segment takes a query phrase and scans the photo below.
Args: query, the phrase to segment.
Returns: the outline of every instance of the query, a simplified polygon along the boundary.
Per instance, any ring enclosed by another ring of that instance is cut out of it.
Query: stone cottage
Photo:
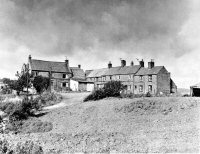
[[[130,92],[136,94],[145,94],[148,92],[154,95],[156,94],[163,93],[168,94],[176,92],[177,88],[175,84],[172,80],[169,73],[164,66],[155,66],[155,64],[153,60],[152,59],[149,63],[148,61],[148,68],[144,67],[144,62],[143,60],[139,61],[139,65],[134,65],[133,60],[129,66],[126,66],[126,62],[125,60],[121,60],[121,66],[113,67],[111,62],[108,63],[108,67],[106,68],[91,70],[85,71],[87,72],[86,77],[88,82],[89,81],[94,82],[95,88],[102,88],[106,82],[114,80],[121,81],[123,85],[125,85],[127,93],[128,92]]]
[[[85,77],[85,73],[82,68],[81,70],[81,65],[78,65],[78,67],[70,67],[69,64],[69,60],[66,59],[64,62],[47,61],[35,59],[32,59],[31,54],[28,59],[28,63],[30,68],[30,72],[32,73],[34,77],[40,75],[45,77],[49,77],[51,81],[51,89],[57,91],[67,91],[71,90],[76,91],[88,91],[93,90],[92,85],[93,87],[93,83],[91,82],[87,82]]]

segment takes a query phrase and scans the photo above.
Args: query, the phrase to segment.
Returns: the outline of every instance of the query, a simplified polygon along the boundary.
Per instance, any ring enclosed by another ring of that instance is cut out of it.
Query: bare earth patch
[[[163,153],[164,152],[183,152],[187,153],[190,152],[199,153],[200,146],[199,133],[200,98],[178,98],[174,97],[152,98],[122,99],[115,98],[105,99],[100,101],[82,102],[83,98],[88,94],[80,93],[82,94],[65,94],[62,103],[66,103],[61,107],[50,109],[47,114],[36,119],[45,122],[50,122],[53,124],[53,128],[50,132],[40,133],[20,134],[14,135],[10,134],[4,137],[13,142],[18,142],[30,138],[39,145],[41,145],[46,153],[86,152],[150,152],[148,153],[157,152]]]

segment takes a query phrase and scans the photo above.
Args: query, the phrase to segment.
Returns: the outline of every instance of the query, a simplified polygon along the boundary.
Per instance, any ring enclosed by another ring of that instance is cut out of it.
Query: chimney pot
[[[78,68],[81,68],[81,65],[79,63]]]
[[[112,64],[111,61],[109,61],[108,66],[108,68],[112,68]]]
[[[69,61],[66,57],[65,62],[65,63],[68,68],[69,64]]]
[[[32,57],[30,56],[32,55],[29,55],[29,59],[30,61]]]
[[[131,66],[134,66],[134,62],[132,60],[131,62]]]
[[[141,67],[144,67],[144,63],[143,59],[140,61],[139,62]]]
[[[125,60],[121,60],[121,67],[127,66],[126,65],[126,61]]]
[[[150,62],[148,62],[148,68],[151,69],[153,68],[155,64],[153,59],[152,58]]]

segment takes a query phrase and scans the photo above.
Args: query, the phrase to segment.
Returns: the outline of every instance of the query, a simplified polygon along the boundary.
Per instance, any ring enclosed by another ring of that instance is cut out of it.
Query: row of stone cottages
[[[84,71],[79,64],[78,67],[69,67],[69,60],[65,60],[65,62],[60,62],[48,61],[33,59],[29,55],[28,61],[29,67],[30,65],[30,70],[35,76],[40,75],[48,77],[51,77],[51,89],[57,91],[66,91],[70,90],[75,91],[91,91],[95,88],[102,88],[105,83],[109,81],[116,80],[121,81],[125,85],[127,92],[131,92],[135,94],[145,94],[149,92],[153,94],[163,93],[168,94],[177,92],[177,87],[171,78],[169,73],[164,66],[155,66],[153,59],[148,64],[148,68],[144,67],[144,62],[142,59],[139,63],[139,65],[134,65],[133,61],[128,67],[125,60],[121,60],[121,65],[116,67],[112,67],[111,61],[106,68],[90,70]]]

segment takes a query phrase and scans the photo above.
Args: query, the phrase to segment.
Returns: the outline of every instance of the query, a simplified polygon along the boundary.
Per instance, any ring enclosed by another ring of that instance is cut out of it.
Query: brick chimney
[[[28,60],[30,61],[32,59],[31,55],[29,55]]]
[[[69,61],[66,57],[65,62],[65,64],[68,68],[69,66]]]
[[[152,69],[153,68],[155,64],[154,65],[154,60],[152,58],[150,62],[148,62],[148,69]]]
[[[79,63],[78,68],[81,68],[81,65]]]
[[[130,65],[133,66],[134,66],[134,62],[132,60]]]
[[[144,63],[143,59],[140,61],[139,62],[140,66],[143,67],[144,67]]]
[[[127,66],[126,65],[126,61],[125,60],[121,60],[121,67]]]
[[[109,61],[108,66],[108,68],[112,68],[112,64],[111,61]]]

